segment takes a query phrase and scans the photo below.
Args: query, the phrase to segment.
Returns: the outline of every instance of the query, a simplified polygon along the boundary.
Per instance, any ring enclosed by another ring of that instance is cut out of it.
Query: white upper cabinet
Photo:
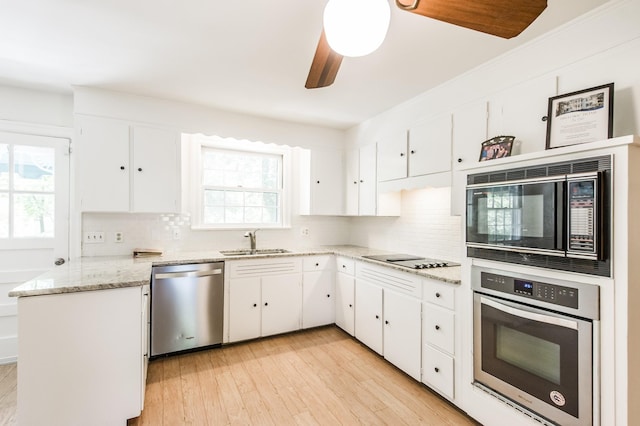
[[[503,135],[516,136],[514,153],[521,154],[545,150],[547,122],[542,119],[547,115],[548,99],[556,95],[557,82],[555,75],[547,75],[518,85],[496,94],[489,99],[488,138]]]
[[[180,189],[180,182],[178,169],[179,147],[178,137],[176,133],[162,129],[136,126],[132,128],[133,152],[132,172],[133,176],[131,210],[138,212],[165,212],[178,211],[177,202]]]
[[[382,182],[428,175],[451,171],[451,137],[452,131],[451,114],[443,113],[418,122],[409,128],[390,135],[381,141],[378,148],[378,181]]]
[[[454,169],[462,168],[478,161],[480,155],[481,145],[487,138],[487,115],[488,105],[486,101],[482,101],[463,106],[453,112],[453,121],[452,144]]]
[[[114,212],[173,212],[179,210],[180,188],[180,179],[179,164],[180,160],[179,135],[175,132],[163,129],[131,125],[127,122],[96,117],[76,116],[76,127],[78,135],[78,183],[80,191],[81,209],[85,211]]]
[[[78,134],[77,152],[79,157],[78,164],[78,181],[81,197],[81,210],[86,211],[128,211],[130,198],[129,187],[130,178],[129,125],[124,122],[88,117],[76,118],[76,127]]]
[[[375,144],[360,147],[359,154],[359,191],[358,195],[359,207],[359,215],[368,215],[372,216],[378,214],[377,210],[376,165],[376,156],[377,150]]]
[[[343,196],[344,168],[342,151],[334,150],[325,151],[302,149],[298,158],[300,162],[300,203],[300,213],[304,215],[341,215],[344,213]]]
[[[345,210],[345,215],[358,216],[373,216],[377,214],[376,156],[377,149],[375,144],[371,144],[349,152],[346,161]]]
[[[451,114],[441,114],[416,124],[409,129],[409,152],[408,156],[409,166],[408,172],[409,176],[417,176],[435,173],[446,172],[451,170]]]
[[[388,181],[407,177],[407,130],[403,130],[392,133],[381,139],[378,145],[378,150],[377,157],[378,161],[377,174],[378,181]]]

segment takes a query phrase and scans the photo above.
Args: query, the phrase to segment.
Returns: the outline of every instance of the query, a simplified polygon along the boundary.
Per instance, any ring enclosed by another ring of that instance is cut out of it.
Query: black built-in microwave
[[[468,175],[466,201],[466,240],[467,256],[605,276],[610,276],[611,156],[604,156],[566,162]]]

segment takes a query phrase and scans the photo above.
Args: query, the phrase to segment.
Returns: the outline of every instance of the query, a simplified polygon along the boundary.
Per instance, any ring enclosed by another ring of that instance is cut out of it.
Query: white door
[[[17,355],[17,306],[15,298],[10,298],[6,295],[11,289],[53,267],[56,260],[66,261],[68,257],[69,231],[69,139],[0,132],[0,363],[14,360]]]

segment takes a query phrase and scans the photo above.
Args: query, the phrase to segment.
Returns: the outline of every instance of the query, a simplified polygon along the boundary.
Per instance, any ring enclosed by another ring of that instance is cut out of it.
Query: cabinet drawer
[[[424,295],[423,300],[451,310],[454,310],[454,301],[455,289],[452,285],[429,279],[424,279]]]
[[[350,275],[355,275],[355,261],[352,259],[340,256],[336,257],[336,265],[337,271]]]
[[[324,255],[320,256],[308,256],[303,258],[303,271],[310,271],[323,270],[330,269],[332,265],[331,258],[333,257],[330,255]]]
[[[424,338],[426,343],[433,345],[452,355],[454,354],[454,333],[455,315],[452,311],[444,310],[425,302],[423,310],[424,314],[423,326],[424,330]]]
[[[423,367],[422,382],[431,387],[446,397],[452,400],[454,397],[454,360],[451,356],[447,355],[428,345],[424,345],[423,352]]]

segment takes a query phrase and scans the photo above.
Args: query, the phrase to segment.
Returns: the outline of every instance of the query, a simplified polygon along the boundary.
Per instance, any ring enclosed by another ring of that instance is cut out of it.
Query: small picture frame
[[[513,136],[497,136],[482,143],[479,161],[486,161],[498,158],[510,157],[515,137]]]
[[[605,140],[613,136],[613,105],[614,83],[604,85],[565,94],[549,98],[547,120],[546,149],[550,149],[578,144]]]

